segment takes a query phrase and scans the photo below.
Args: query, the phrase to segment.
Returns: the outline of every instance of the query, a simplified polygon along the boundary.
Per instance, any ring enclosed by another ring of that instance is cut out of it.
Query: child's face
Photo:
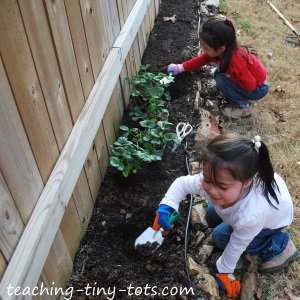
[[[200,42],[201,48],[205,54],[206,53],[209,57],[218,57],[225,51],[226,47],[224,46],[222,46],[216,50],[215,50],[206,43],[201,39],[200,38]]]
[[[219,171],[216,179],[217,183],[213,183],[213,181],[211,178],[210,169],[208,164],[203,164],[203,176],[204,174],[203,188],[210,198],[213,204],[220,206],[223,208],[227,208],[233,205],[240,200],[243,195],[245,194],[251,183],[253,179],[250,179],[246,182],[243,183],[234,179],[228,171],[224,169]]]

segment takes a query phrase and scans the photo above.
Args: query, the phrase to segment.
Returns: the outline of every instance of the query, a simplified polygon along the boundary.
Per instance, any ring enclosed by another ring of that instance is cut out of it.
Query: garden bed
[[[180,288],[190,286],[185,272],[184,245],[186,218],[189,206],[189,198],[181,204],[181,216],[176,223],[176,227],[156,252],[146,258],[134,250],[134,241],[146,228],[152,225],[156,208],[173,180],[182,175],[187,174],[186,159],[197,160],[197,153],[194,146],[194,134],[190,134],[176,151],[172,153],[172,144],[169,144],[165,150],[162,161],[150,164],[135,176],[127,180],[121,180],[117,170],[109,166],[101,187],[90,224],[85,236],[82,241],[74,263],[74,272],[69,284],[76,292],[75,299],[206,299],[202,290],[194,290],[195,296],[180,296]],[[199,5],[198,0],[163,0],[143,58],[142,64],[150,64],[149,71],[153,73],[166,72],[166,68],[169,63],[179,63],[198,54],[199,48],[197,33],[199,14]],[[195,99],[198,87],[199,74],[195,73],[178,75],[170,86],[171,100],[167,107],[170,113],[169,120],[172,124],[171,128],[174,133],[178,122],[188,122],[196,129],[201,123],[198,109],[195,109]],[[100,296],[95,296],[96,288],[102,289],[109,294]],[[165,17],[171,17],[176,15],[176,22],[162,20]],[[163,292],[173,292],[174,296],[158,295]],[[86,288],[90,287],[88,296]]]

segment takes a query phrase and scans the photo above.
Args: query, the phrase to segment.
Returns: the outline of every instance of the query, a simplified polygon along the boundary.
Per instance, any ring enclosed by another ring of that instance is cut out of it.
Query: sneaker
[[[226,107],[221,110],[222,113],[225,117],[232,118],[250,117],[251,115],[251,110],[250,106],[245,108],[230,107]]]
[[[286,247],[283,252],[279,255],[268,261],[262,263],[260,267],[259,266],[259,271],[262,273],[268,273],[272,272],[277,271],[287,266],[291,262],[296,259],[300,256],[300,253],[296,248],[294,244],[290,239]]]

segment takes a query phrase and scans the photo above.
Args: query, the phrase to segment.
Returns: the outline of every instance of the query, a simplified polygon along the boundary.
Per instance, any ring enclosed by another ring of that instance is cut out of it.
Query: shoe
[[[296,248],[294,244],[290,239],[286,247],[283,252],[272,259],[268,261],[262,263],[260,267],[259,266],[259,271],[262,273],[268,273],[272,272],[277,271],[287,266],[291,262],[300,257],[300,253]]]
[[[221,110],[222,114],[226,117],[231,118],[241,118],[250,117],[251,115],[251,109],[249,105],[248,107],[244,108],[230,107],[226,107]]]

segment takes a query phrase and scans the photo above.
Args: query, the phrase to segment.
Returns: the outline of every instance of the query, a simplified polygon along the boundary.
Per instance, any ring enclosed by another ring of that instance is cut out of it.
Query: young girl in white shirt
[[[234,297],[238,296],[240,285],[238,281],[233,279],[232,274],[241,255],[247,253],[260,256],[262,263],[259,269],[263,273],[276,271],[286,266],[300,255],[288,233],[283,229],[292,223],[293,217],[293,207],[292,200],[285,182],[279,175],[274,172],[267,147],[257,135],[254,140],[250,140],[240,135],[232,133],[227,133],[218,136],[209,142],[203,158],[203,172],[197,175],[180,177],[175,180],[160,203],[157,212],[159,216],[158,223],[166,230],[170,230],[169,217],[174,210],[178,210],[181,201],[189,194],[197,194],[209,200],[209,204],[207,217],[209,222],[214,228],[212,234],[213,242],[224,251],[216,264],[217,272],[216,277],[219,284],[223,285],[229,296]]]

